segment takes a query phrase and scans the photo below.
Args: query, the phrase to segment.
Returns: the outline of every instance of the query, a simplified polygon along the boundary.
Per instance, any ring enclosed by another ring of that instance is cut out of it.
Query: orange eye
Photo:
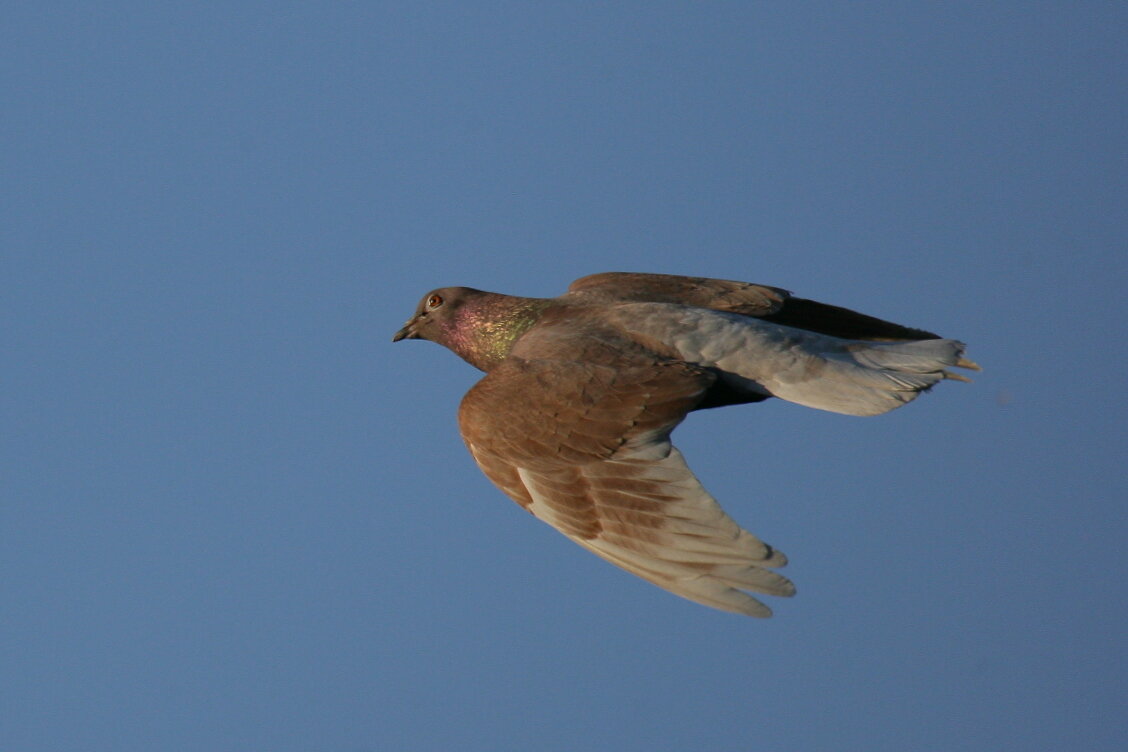
[[[434,294],[429,296],[426,302],[426,306],[431,309],[439,307],[444,303],[443,299],[440,295]]]

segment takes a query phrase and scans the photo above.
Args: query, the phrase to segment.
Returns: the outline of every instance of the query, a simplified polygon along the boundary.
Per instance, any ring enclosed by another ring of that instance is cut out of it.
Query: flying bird
[[[462,287],[439,288],[427,293],[393,340],[424,339],[441,344],[487,374],[463,397],[458,418],[462,437],[484,474],[518,504],[581,546],[645,580],[685,598],[718,609],[764,618],[772,611],[748,592],[778,596],[794,595],[794,584],[775,570],[788,562],[782,553],[739,526],[699,483],[669,436],[690,411],[778,398],[821,410],[860,416],[881,414],[906,404],[943,379],[969,380],[948,368],[979,369],[963,356],[963,343],[845,309],[796,297],[780,288],[734,281],[655,274],[609,272],[582,277],[557,298],[518,297]]]

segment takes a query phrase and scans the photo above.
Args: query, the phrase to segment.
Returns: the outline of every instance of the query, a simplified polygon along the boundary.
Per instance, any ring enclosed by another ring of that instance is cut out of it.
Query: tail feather
[[[875,343],[804,337],[803,348],[791,351],[790,367],[757,375],[754,380],[774,396],[809,407],[845,414],[864,416],[881,414],[906,404],[945,378],[966,378],[947,370],[960,362],[964,345],[956,340],[934,339],[913,342]]]
[[[874,415],[886,412],[909,402],[944,379],[970,380],[963,376],[946,369],[961,366],[964,343],[943,338],[917,341],[888,343],[852,342],[824,343],[820,351],[807,356],[825,364],[818,379],[795,380],[779,379],[765,385],[773,395],[815,408],[854,415]]]
[[[773,396],[813,408],[851,415],[879,415],[907,403],[943,379],[968,380],[949,368],[979,369],[975,363],[963,357],[964,344],[955,340],[929,337],[914,340],[888,341],[846,339],[768,322],[755,318],[696,308],[666,306],[659,304],[632,304],[631,316],[621,319],[627,329],[673,348],[681,358],[716,369],[728,391],[752,396]]]

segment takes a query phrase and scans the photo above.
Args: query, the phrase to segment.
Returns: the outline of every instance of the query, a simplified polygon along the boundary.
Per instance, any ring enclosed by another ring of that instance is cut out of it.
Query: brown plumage
[[[878,414],[902,405],[943,378],[960,378],[947,367],[975,368],[958,342],[833,306],[795,298],[778,288],[731,281],[649,274],[605,273],[576,280],[565,295],[552,299],[519,298],[465,288],[442,288],[428,293],[394,340],[417,337],[442,344],[487,373],[464,397],[458,416],[463,438],[486,476],[520,505],[587,549],[659,586],[704,605],[755,616],[770,616],[770,609],[744,591],[783,596],[794,594],[793,584],[775,571],[787,558],[738,526],[701,486],[669,440],[669,434],[691,410],[778,397],[817,408],[858,415]]]

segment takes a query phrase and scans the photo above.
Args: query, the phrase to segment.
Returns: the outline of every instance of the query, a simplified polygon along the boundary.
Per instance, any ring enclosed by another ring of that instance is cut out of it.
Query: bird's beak
[[[404,339],[408,339],[419,338],[415,330],[416,319],[412,318],[400,329],[393,335],[392,341],[397,342]]]

